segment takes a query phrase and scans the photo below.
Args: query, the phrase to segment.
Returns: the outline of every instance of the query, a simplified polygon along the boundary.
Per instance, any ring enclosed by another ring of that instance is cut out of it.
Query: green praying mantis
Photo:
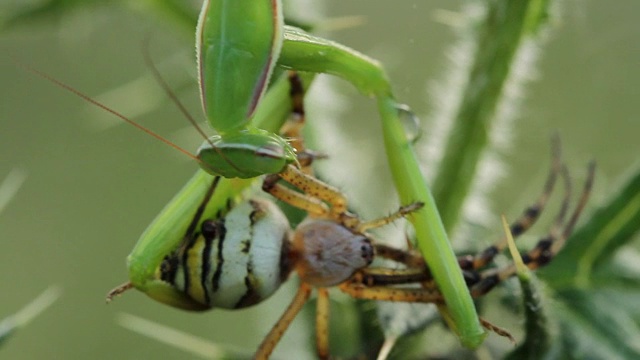
[[[284,170],[285,165],[296,162],[291,146],[271,130],[251,121],[261,102],[269,82],[269,78],[276,67],[314,73],[326,73],[340,77],[351,83],[361,92],[376,99],[382,122],[385,148],[401,203],[419,201],[425,203],[425,207],[410,218],[416,232],[418,246],[431,268],[445,299],[446,307],[440,308],[464,345],[473,348],[480,344],[485,335],[471,298],[466,287],[434,202],[399,118],[399,105],[394,98],[391,87],[383,68],[376,61],[337,43],[311,35],[299,29],[284,25],[280,1],[204,1],[200,15],[196,38],[201,96],[204,109],[210,124],[219,133],[199,149],[198,156],[205,171],[227,177],[245,178]],[[130,267],[135,269],[136,250],[130,258]],[[140,243],[161,241],[143,236]],[[144,285],[136,283],[137,288],[145,289]],[[149,246],[140,245],[147,251]]]
[[[136,288],[157,301],[176,307],[191,310],[204,310],[208,308],[161,278],[162,266],[166,257],[182,244],[193,226],[201,227],[204,220],[216,218],[252,184],[257,176],[268,174],[287,174],[298,166],[298,154],[287,140],[277,134],[290,111],[289,85],[285,76],[276,76],[282,68],[307,73],[325,73],[339,77],[351,83],[362,93],[375,99],[381,119],[386,153],[402,204],[421,203],[423,208],[412,212],[409,218],[415,229],[418,247],[426,261],[442,295],[439,307],[446,321],[465,346],[475,349],[487,335],[480,322],[457,260],[452,250],[428,187],[421,173],[410,141],[405,134],[400,115],[404,107],[395,100],[387,76],[379,63],[347,47],[313,35],[294,27],[284,25],[280,0],[218,0],[203,2],[196,33],[197,62],[203,109],[211,126],[218,133],[205,141],[195,157],[201,168],[166,206],[141,236],[128,258],[129,282],[111,293],[116,295],[129,288]],[[46,77],[100,107],[105,107],[45,75]],[[215,192],[211,193],[211,175],[223,177],[216,181]],[[116,112],[108,110],[126,121],[132,122]],[[307,83],[313,75],[303,74]],[[194,224],[194,211],[200,220]]]
[[[216,192],[203,210],[203,219],[223,208],[229,199],[237,196],[252,182],[251,178],[264,174],[280,173],[296,162],[296,154],[288,142],[276,134],[286,116],[288,97],[286,80],[271,78],[278,68],[313,73],[327,73],[347,80],[362,93],[375,99],[382,122],[385,148],[401,203],[423,202],[426,206],[409,217],[416,231],[418,247],[425,258],[444,297],[444,305],[439,308],[464,346],[476,348],[487,334],[481,324],[432,198],[400,119],[401,106],[394,98],[389,80],[379,63],[347,47],[307,33],[300,29],[284,25],[280,0],[219,0],[203,2],[196,33],[197,60],[202,103],[209,124],[218,132],[199,148],[197,158],[202,168],[169,203],[142,235],[128,259],[130,284],[158,301],[182,308],[199,308],[184,294],[158,279],[158,269],[165,256],[175,249],[183,239],[193,212],[207,190],[211,174],[226,177],[218,184]]]

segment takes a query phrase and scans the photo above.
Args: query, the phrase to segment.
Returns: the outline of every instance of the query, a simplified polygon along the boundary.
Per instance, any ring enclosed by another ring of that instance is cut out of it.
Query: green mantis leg
[[[158,269],[165,256],[173,252],[181,244],[194,216],[194,211],[198,208],[211,185],[212,176],[200,169],[191,179],[173,198],[147,228],[138,241],[127,259],[130,283],[137,289],[158,301],[182,308],[194,308],[193,302],[180,292],[158,279]],[[287,77],[282,77],[274,82],[257,109],[253,122],[256,126],[269,131],[277,132],[285,122],[291,112],[290,83]],[[202,219],[216,218],[220,213],[225,211],[230,203],[234,202],[256,179],[229,179],[221,178],[216,190],[204,209]],[[312,80],[312,76],[305,74],[301,76],[305,87]]]
[[[394,100],[389,82],[384,71],[376,61],[339,44],[313,36],[295,28],[285,26],[284,41],[277,64],[286,68],[319,73],[327,73],[341,77],[353,84],[363,93],[375,97],[382,120],[385,147],[394,180],[400,196],[400,203],[423,202],[426,206],[409,218],[416,231],[418,246],[431,268],[445,298],[446,307],[440,307],[451,314],[444,317],[452,320],[463,345],[473,348],[478,346],[483,340],[485,333],[480,323],[472,300],[445,231],[434,201],[419,167],[411,142],[408,140],[399,117],[400,105]]]
[[[154,275],[153,279],[148,279],[144,284],[147,295],[159,301],[187,310],[205,310],[209,308],[195,301],[190,297],[169,284],[161,280]],[[195,212],[182,238],[183,240],[179,246],[185,246],[187,240],[191,238],[196,229],[202,221],[205,210],[215,192],[221,179],[220,177],[214,177]],[[110,291],[107,296],[107,302],[109,302],[115,297],[120,295],[124,292],[137,286],[132,280],[121,285]]]

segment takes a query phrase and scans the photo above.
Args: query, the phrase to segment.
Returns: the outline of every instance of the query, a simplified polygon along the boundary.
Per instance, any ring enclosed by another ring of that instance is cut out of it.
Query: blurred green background
[[[118,122],[72,95],[19,68],[9,56],[48,73],[91,96],[99,96],[148,74],[140,49],[144,37],[150,36],[152,55],[189,109],[201,117],[195,80],[192,35],[157,16],[146,16],[121,5],[78,7],[58,18],[23,23],[0,32],[0,180],[19,167],[29,176],[15,198],[0,215],[0,318],[13,313],[51,284],[61,285],[64,293],[56,304],[0,348],[0,357],[9,359],[144,358],[186,358],[183,352],[118,327],[114,319],[119,312],[129,312],[223,344],[237,345],[253,351],[291,298],[291,284],[268,301],[252,309],[236,312],[214,311],[203,314],[188,314],[151,301],[139,293],[129,293],[107,307],[104,303],[105,292],[126,280],[125,258],[143,229],[195,170],[195,165],[164,145],[128,126],[115,126]],[[592,205],[615,189],[618,178],[639,159],[640,122],[635,115],[640,84],[639,1],[620,0],[614,5],[596,1],[568,2],[538,66],[539,80],[530,83],[518,120],[507,131],[512,146],[501,153],[507,173],[494,185],[489,212],[516,215],[540,188],[547,168],[550,133],[557,132],[561,135],[566,162],[579,182],[586,162],[593,157],[599,164]],[[365,23],[332,32],[330,37],[384,62],[400,100],[409,104],[423,120],[428,141],[432,103],[427,89],[430,82],[444,78],[448,68],[445,54],[455,39],[451,28],[437,20],[441,10],[457,11],[460,4],[446,1],[329,1],[323,7],[328,17],[362,15]],[[338,148],[317,138],[315,147],[333,157],[324,164],[325,176],[347,193],[365,218],[386,213],[395,202],[382,156],[378,122],[371,100],[361,98],[347,84],[337,84],[347,97],[311,97],[310,112],[328,102],[344,109],[333,122],[321,125],[339,130],[344,147]],[[135,119],[191,150],[201,142],[152,81],[123,99],[104,98],[108,105],[128,115],[136,114],[136,107],[150,103],[151,110]],[[309,329],[301,316],[276,350],[283,357],[310,358]],[[501,231],[496,221],[488,233],[497,234]],[[381,176],[373,178],[365,172],[374,171]]]

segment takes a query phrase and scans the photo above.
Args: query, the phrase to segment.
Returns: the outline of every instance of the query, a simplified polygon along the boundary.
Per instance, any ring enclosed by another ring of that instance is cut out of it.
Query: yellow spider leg
[[[293,320],[302,308],[310,296],[312,288],[309,285],[302,283],[294,298],[288,307],[263,341],[259,347],[254,357],[255,360],[267,360],[269,356]]]
[[[374,228],[380,227],[388,224],[406,216],[412,212],[417,211],[425,205],[421,202],[417,202],[405,206],[401,206],[399,210],[385,217],[364,222],[362,222],[357,226],[355,230],[360,233],[363,233],[368,230]]]
[[[395,285],[425,283],[430,282],[430,285],[425,286],[425,288],[434,288],[431,275],[423,268],[394,269],[378,267],[371,267],[358,270],[348,281],[353,285],[362,285],[368,287]]]
[[[331,211],[325,203],[318,199],[296,191],[278,183],[278,175],[270,175],[265,178],[262,189],[278,199],[299,209],[307,211],[310,215],[318,217],[328,217]]]
[[[434,302],[441,305],[443,299],[433,283],[427,285],[423,282],[423,289],[403,289],[374,285],[384,285],[417,283],[423,281],[424,272],[419,269],[399,269],[377,268],[368,268],[362,270],[351,279],[349,283],[345,283],[340,286],[340,289],[357,298],[365,299],[408,302]],[[501,336],[509,338],[512,343],[516,343],[514,337],[505,329],[497,326],[480,317],[481,324],[487,329]]]
[[[340,214],[347,213],[347,201],[344,195],[337,189],[311,176],[305,174],[298,169],[291,165],[289,165],[285,170],[278,174],[283,179],[302,191],[309,196],[318,198],[330,204],[331,206],[331,213],[335,216]]]
[[[362,299],[382,301],[410,302],[433,303],[442,303],[444,300],[441,293],[433,289],[413,288],[415,289],[398,288],[379,286],[367,287],[360,284],[355,284],[348,282],[346,282],[339,285],[340,290],[357,299]]]
[[[326,288],[318,288],[318,294],[316,308],[316,345],[318,357],[321,359],[329,359],[329,317],[330,312],[329,293]]]

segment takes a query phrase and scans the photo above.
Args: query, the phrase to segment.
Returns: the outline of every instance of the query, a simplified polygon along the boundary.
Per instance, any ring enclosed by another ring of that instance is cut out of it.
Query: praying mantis
[[[196,34],[196,44],[201,95],[204,110],[211,125],[219,134],[205,142],[198,152],[201,167],[207,172],[228,177],[248,178],[267,173],[278,173],[296,161],[291,147],[271,130],[250,122],[254,112],[258,110],[272,74],[277,67],[313,73],[326,73],[343,78],[355,86],[361,93],[375,98],[381,119],[386,152],[401,203],[423,202],[425,207],[410,218],[415,229],[418,246],[429,265],[444,296],[446,307],[440,307],[450,325],[465,346],[475,348],[481,343],[486,334],[481,325],[428,187],[418,165],[415,154],[399,119],[400,105],[394,98],[389,80],[379,63],[351,49],[331,41],[314,36],[296,28],[284,25],[281,1],[219,0],[203,2]],[[159,240],[142,235],[139,244],[144,253],[134,251],[129,259],[132,281],[141,290],[146,290],[145,281],[152,278],[149,266],[141,273],[135,263],[138,258],[146,259],[150,256],[157,261],[159,257],[151,254],[157,250],[167,250],[164,246],[157,245]],[[156,233],[153,223],[148,233]]]
[[[421,173],[410,141],[406,135],[400,117],[403,108],[394,98],[389,80],[378,62],[342,45],[307,33],[300,29],[284,25],[280,0],[219,0],[203,2],[196,35],[196,44],[202,104],[209,123],[218,134],[205,141],[198,151],[196,159],[202,168],[169,203],[141,236],[128,258],[129,280],[127,287],[134,287],[156,300],[182,309],[203,310],[182,292],[159,278],[159,269],[165,257],[174,251],[184,239],[196,209],[202,204],[202,219],[212,218],[253,183],[256,176],[267,174],[281,174],[297,166],[297,155],[287,140],[276,134],[288,113],[288,85],[285,79],[275,76],[281,68],[311,73],[325,73],[343,78],[352,84],[363,94],[374,98],[381,118],[385,148],[402,204],[419,202],[425,205],[409,217],[415,229],[418,246],[427,262],[443,298],[440,308],[449,324],[465,346],[476,348],[487,334],[481,325],[466,284],[448,240],[427,185]],[[201,203],[210,186],[211,175],[222,176],[212,197],[205,203]]]
[[[231,43],[231,50],[236,50],[243,38],[228,38],[229,29],[211,28],[206,24],[230,23],[243,27],[260,23],[259,18],[248,22],[228,21],[245,14],[224,11],[225,6],[234,9],[229,3],[204,2],[197,33],[198,65],[203,107],[210,123],[218,134],[206,141],[201,147],[196,158],[202,169],[172,201],[142,236],[129,258],[130,281],[126,287],[135,287],[160,302],[189,310],[203,310],[207,308],[162,277],[164,260],[185,240],[191,226],[203,226],[192,219],[212,220],[223,210],[243,209],[229,204],[255,181],[253,177],[264,174],[282,174],[298,166],[298,155],[288,140],[276,134],[287,113],[288,87],[284,80],[275,76],[277,67],[314,72],[325,72],[342,77],[353,83],[360,91],[377,99],[384,127],[387,150],[396,178],[421,188],[408,186],[411,199],[425,200],[426,208],[412,210],[414,220],[429,209],[429,196],[423,197],[424,179],[412,175],[416,168],[410,144],[405,135],[398,117],[401,108],[395,101],[383,70],[376,62],[340,45],[313,36],[295,28],[282,25],[278,2],[272,2],[265,7],[256,9],[258,13],[277,20],[261,25],[273,30],[268,37],[259,41],[260,48],[252,43],[248,45],[258,56],[248,58],[260,60],[248,65],[216,48],[216,44]],[[469,346],[472,327],[456,325],[453,309],[437,276],[437,262],[429,261],[429,271],[434,274],[442,297],[441,309],[451,314],[452,328],[461,335],[462,342]],[[237,82],[247,85],[244,93],[230,95],[225,89],[234,89]],[[225,80],[226,69],[251,68],[256,71],[237,72]],[[211,181],[211,175],[218,175],[214,194],[208,197]],[[453,273],[457,272],[459,262],[454,257]],[[255,31],[243,36],[254,41]],[[462,286],[462,293],[469,293],[468,287]],[[417,276],[425,276],[421,269]],[[112,293],[117,295],[123,288]],[[194,209],[199,216],[193,216]]]

